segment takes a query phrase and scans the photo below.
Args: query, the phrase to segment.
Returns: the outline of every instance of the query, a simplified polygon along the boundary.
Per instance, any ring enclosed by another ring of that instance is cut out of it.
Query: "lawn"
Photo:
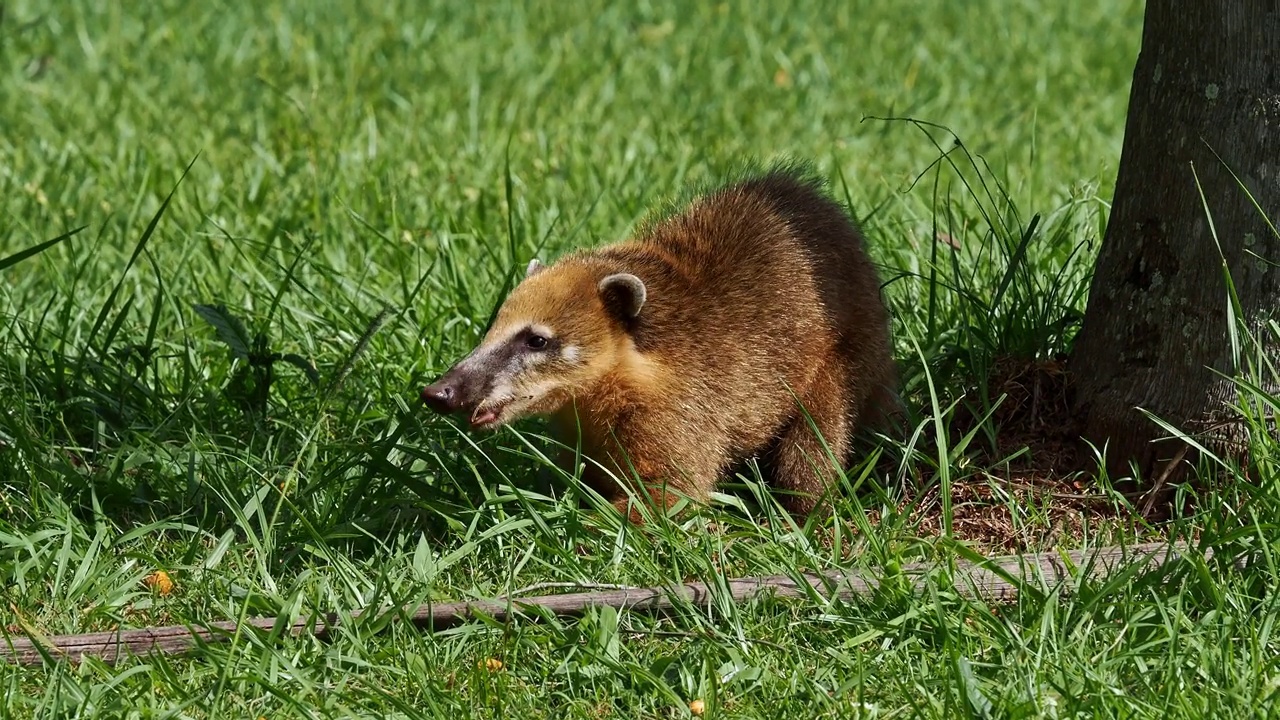
[[[213,3],[9,0],[0,23],[0,258],[78,229],[78,233],[0,274],[0,624],[19,636],[273,616],[285,624],[322,612],[349,620],[325,639],[246,631],[187,656],[0,667],[5,717],[688,717],[699,699],[706,717],[1185,717],[1266,715],[1280,684],[1274,568],[1197,562],[994,605],[956,593],[945,577],[844,602],[766,600],[679,607],[667,615],[593,610],[576,619],[472,621],[443,632],[421,632],[389,613],[350,620],[352,611],[538,592],[845,568],[874,574],[904,563],[1167,538],[1190,539],[1225,553],[1269,547],[1280,502],[1271,456],[1259,451],[1249,481],[1183,489],[1188,509],[1165,522],[1146,521],[1108,478],[1063,475],[1053,463],[1059,361],[1076,332],[1114,183],[1143,12],[1140,1],[814,2],[782,14],[759,3],[490,3],[328,0]],[[783,156],[810,160],[858,215],[882,273],[914,426],[851,467],[833,520],[807,526],[786,521],[749,471],[728,482],[712,508],[635,529],[581,505],[574,479],[549,467],[539,422],[480,437],[418,407],[417,390],[473,346],[513,272],[577,246],[620,239],[649,212],[752,161]]]

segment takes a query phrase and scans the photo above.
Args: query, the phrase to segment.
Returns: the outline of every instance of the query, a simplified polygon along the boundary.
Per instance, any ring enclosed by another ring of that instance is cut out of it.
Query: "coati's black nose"
[[[457,410],[460,404],[459,398],[460,394],[457,387],[446,379],[442,379],[423,388],[421,395],[422,401],[430,408],[436,412],[446,414]]]

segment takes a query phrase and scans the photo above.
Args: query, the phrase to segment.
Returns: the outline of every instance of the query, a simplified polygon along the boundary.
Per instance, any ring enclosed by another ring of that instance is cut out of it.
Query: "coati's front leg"
[[[714,483],[714,475],[705,475],[690,478],[689,473],[667,468],[663,468],[647,473],[638,473],[641,479],[639,488],[635,488],[633,483],[629,483],[633,488],[631,494],[621,488],[612,500],[613,506],[633,524],[644,524],[644,517],[638,505],[647,502],[652,512],[665,513],[683,498],[687,498],[696,503],[706,503],[709,498],[710,492],[704,489],[708,477]]]
[[[618,486],[618,493],[612,500],[614,506],[634,524],[643,524],[643,517],[637,504],[647,502],[652,512],[665,513],[685,497],[694,504],[705,505],[709,500],[718,478],[720,464],[714,459],[719,455],[713,451],[702,458],[682,458],[658,457],[651,460],[642,456],[639,462],[632,460],[634,471],[620,476],[628,481],[631,493]],[[634,481],[635,477],[639,477],[639,488]]]
[[[704,433],[694,453],[687,440],[687,433],[696,432],[690,428],[678,428],[675,422],[652,418],[643,423],[629,422],[616,427],[600,452],[609,458],[609,466],[615,477],[625,483],[625,487],[601,473],[606,489],[596,485],[598,491],[634,524],[643,524],[643,517],[637,504],[648,503],[654,512],[665,512],[685,497],[695,503],[707,503],[714,488],[726,453]]]
[[[818,511],[825,513],[830,509],[830,495],[835,488],[838,472],[832,459],[843,469],[849,452],[849,431],[856,418],[850,402],[850,389],[846,383],[846,369],[840,364],[829,359],[820,367],[807,388],[795,394],[799,404],[794,416],[780,434],[776,447],[773,468],[773,482],[781,491],[779,501],[798,521]]]

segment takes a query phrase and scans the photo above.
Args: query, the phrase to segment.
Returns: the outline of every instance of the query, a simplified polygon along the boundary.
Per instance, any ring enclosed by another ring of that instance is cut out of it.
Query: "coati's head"
[[[590,392],[594,384],[616,367],[633,348],[627,328],[638,317],[647,297],[644,283],[635,275],[612,271],[598,263],[572,260],[545,267],[535,260],[528,265],[525,276],[504,301],[492,325],[480,344],[436,381],[422,390],[422,400],[436,412],[468,411],[472,428],[495,428],[527,416],[554,413],[579,394]]]

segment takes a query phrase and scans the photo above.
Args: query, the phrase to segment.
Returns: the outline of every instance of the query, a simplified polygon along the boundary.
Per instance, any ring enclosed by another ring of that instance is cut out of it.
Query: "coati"
[[[778,165],[699,197],[678,214],[649,223],[630,240],[569,254],[548,267],[531,260],[523,278],[505,299],[480,345],[420,393],[425,404],[439,413],[467,411],[472,428],[494,428],[530,415],[549,415],[561,442],[572,448],[580,438],[582,453],[624,480],[638,476],[655,504],[666,510],[682,495],[704,503],[727,467],[754,455],[765,462],[785,508],[801,516],[818,510],[835,477],[828,450],[844,468],[854,427],[877,427],[899,408],[886,308],[859,230],[814,174],[802,165]],[[641,521],[625,490],[589,461],[582,477],[635,523]]]

